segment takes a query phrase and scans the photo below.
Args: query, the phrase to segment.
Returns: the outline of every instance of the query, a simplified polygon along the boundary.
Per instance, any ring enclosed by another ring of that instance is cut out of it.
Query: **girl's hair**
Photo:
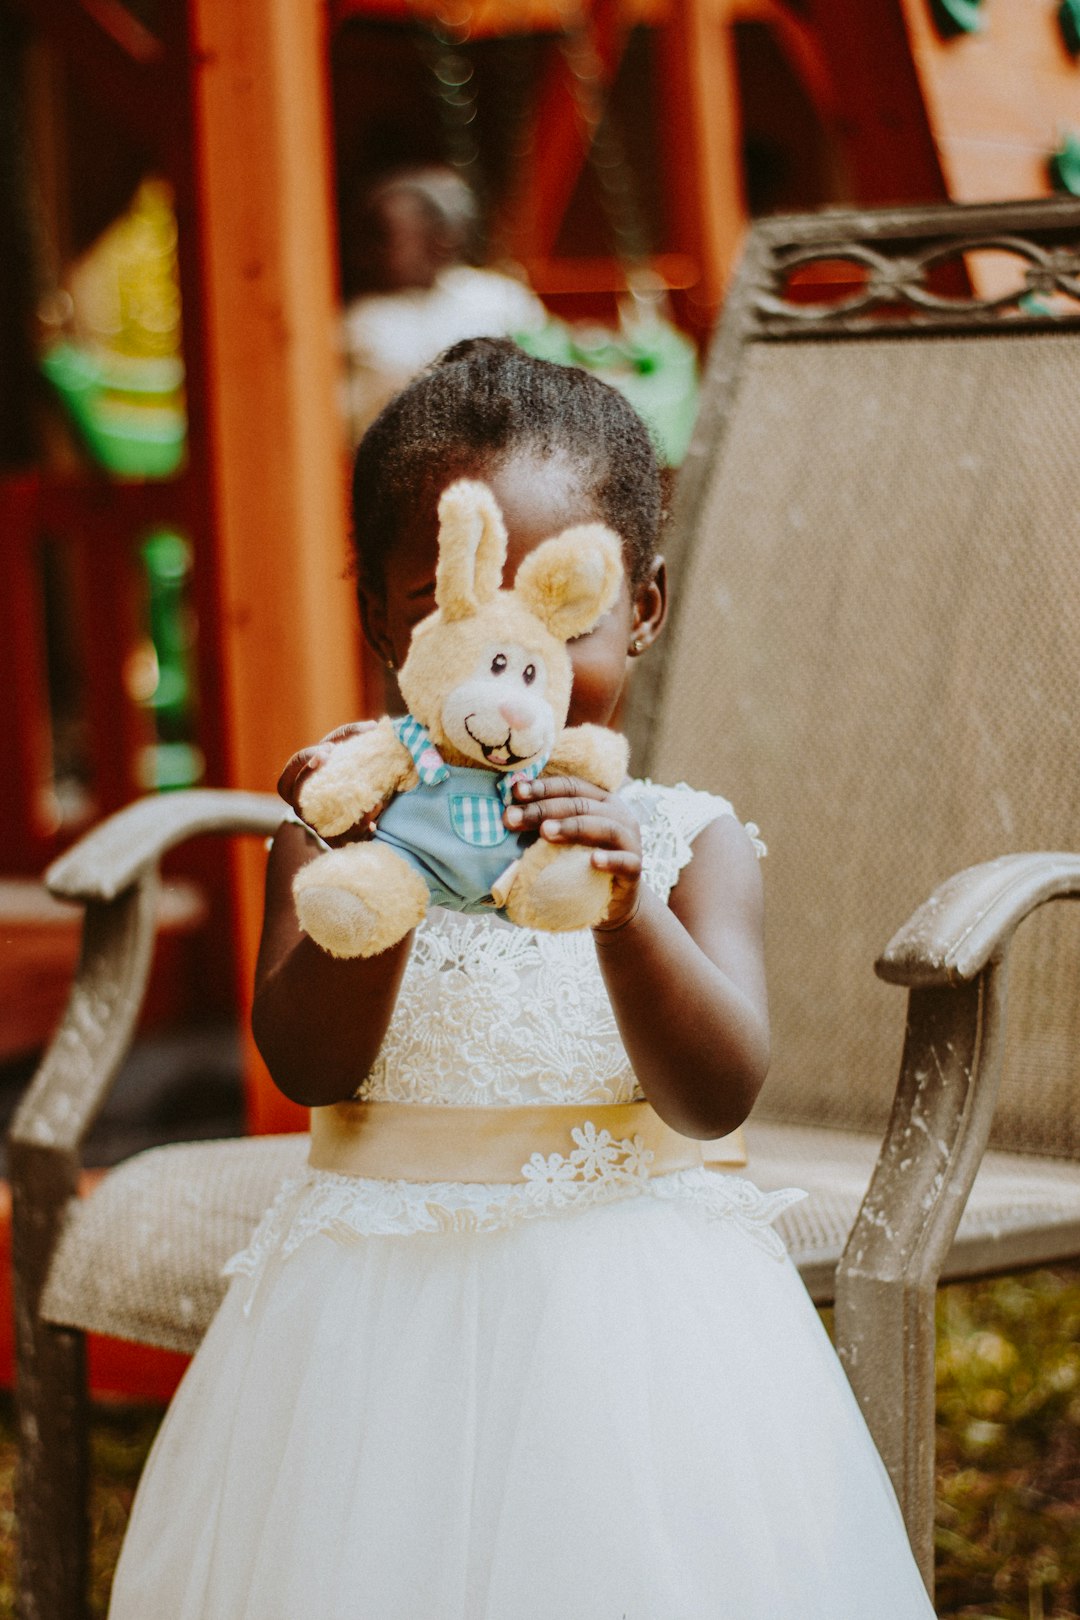
[[[449,482],[509,453],[563,454],[581,469],[602,519],[622,537],[632,583],[642,582],[654,557],[661,516],[661,487],[655,452],[645,424],[619,393],[583,370],[531,357],[508,340],[483,338],[456,343],[387,405],[366,432],[356,453],[352,490],[353,535],[360,580],[375,590],[383,587],[383,562],[394,546],[402,523],[420,493],[435,497]]]

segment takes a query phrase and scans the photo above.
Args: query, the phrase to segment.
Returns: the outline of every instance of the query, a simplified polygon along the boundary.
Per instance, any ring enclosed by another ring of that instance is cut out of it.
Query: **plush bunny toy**
[[[592,867],[590,849],[511,834],[502,820],[515,777],[554,772],[578,775],[612,791],[624,779],[627,760],[626,739],[601,726],[565,727],[573,674],[565,643],[593,628],[616,599],[622,574],[622,547],[614,533],[599,524],[580,525],[542,543],[523,560],[511,591],[500,588],[507,551],[507,533],[493,494],[483,483],[462,480],[447,488],[440,499],[435,611],[415,628],[399,682],[410,714],[342,742],[302,789],[299,808],[306,821],[326,838],[342,834],[382,804],[374,838],[326,852],[300,869],[293,884],[300,925],[324,949],[338,957],[368,956],[383,951],[417,925],[431,903],[466,911],[498,909],[520,926],[556,931],[595,926],[610,905],[611,876]]]

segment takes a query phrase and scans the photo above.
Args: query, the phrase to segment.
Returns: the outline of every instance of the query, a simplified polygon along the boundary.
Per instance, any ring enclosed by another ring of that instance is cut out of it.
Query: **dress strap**
[[[736,814],[729,801],[717,795],[692,788],[684,783],[669,788],[642,780],[629,783],[621,790],[641,820],[645,882],[662,899],[666,899],[693,854],[693,842],[710,822]],[[766,852],[755,825],[747,824],[746,829],[760,857]]]

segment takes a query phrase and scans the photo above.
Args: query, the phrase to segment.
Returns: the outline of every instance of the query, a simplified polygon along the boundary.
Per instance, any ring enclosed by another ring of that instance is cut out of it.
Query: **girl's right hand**
[[[278,780],[277,791],[298,817],[303,818],[299,806],[301,791],[313,772],[320,768],[331,756],[336,744],[373,729],[377,723],[372,719],[344,724],[330,732],[316,744],[300,750],[289,758]],[[384,805],[379,805],[344,834],[325,841],[335,847],[347,843],[372,837],[376,820]]]

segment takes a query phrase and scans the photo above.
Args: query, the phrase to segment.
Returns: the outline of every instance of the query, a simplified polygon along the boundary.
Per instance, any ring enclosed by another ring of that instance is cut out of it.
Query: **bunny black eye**
[[[498,653],[494,657],[491,664],[491,674],[498,675],[504,672],[507,666],[507,659],[502,653]]]
[[[534,681],[536,674],[536,668],[532,663],[524,667],[522,677],[524,684],[529,685]]]

